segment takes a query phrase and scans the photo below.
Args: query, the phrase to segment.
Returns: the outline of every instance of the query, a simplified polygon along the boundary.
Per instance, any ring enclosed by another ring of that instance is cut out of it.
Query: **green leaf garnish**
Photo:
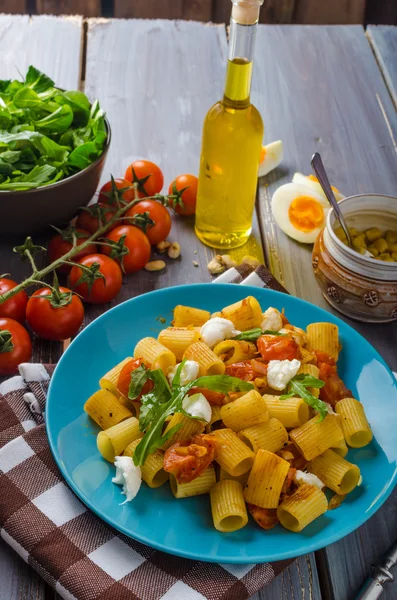
[[[233,340],[250,341],[255,342],[262,334],[262,330],[259,328],[252,328],[254,329],[247,330],[239,334],[233,338]]]
[[[266,330],[262,333],[265,335],[266,334],[278,336],[286,337],[287,334],[281,333],[277,331],[271,330]]]
[[[324,382],[309,374],[299,374],[291,379],[288,385],[286,394],[280,396],[280,400],[282,400],[297,396],[301,397],[306,403],[314,409],[317,410],[320,416],[320,421],[323,421],[328,412],[326,403],[313,395],[307,388],[321,388],[325,385]]]
[[[149,372],[145,365],[142,364],[131,373],[131,379],[129,387],[128,396],[129,400],[134,400],[138,398],[142,391],[143,387],[147,381],[149,376]]]

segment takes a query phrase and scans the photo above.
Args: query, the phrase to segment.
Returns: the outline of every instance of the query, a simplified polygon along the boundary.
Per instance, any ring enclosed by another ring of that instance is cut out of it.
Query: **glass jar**
[[[326,300],[337,310],[347,316],[358,321],[379,323],[397,320],[397,262],[385,262],[361,255],[343,243],[335,234],[335,229],[340,226],[332,209],[328,215],[325,229],[318,236],[313,249],[312,262],[314,273]],[[355,227],[359,232],[376,226],[383,231],[390,230],[397,231],[397,198],[388,196],[372,194],[347,197],[339,203],[349,227]]]

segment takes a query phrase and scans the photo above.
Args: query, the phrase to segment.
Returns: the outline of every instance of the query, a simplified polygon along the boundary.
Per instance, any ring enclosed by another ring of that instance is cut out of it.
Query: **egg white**
[[[269,144],[264,146],[266,150],[264,160],[259,164],[258,177],[264,176],[274,169],[279,166],[283,158],[283,143],[280,139]]]
[[[324,227],[327,215],[330,209],[330,205],[324,196],[317,194],[305,185],[294,183],[289,183],[279,187],[273,195],[271,203],[272,214],[278,226],[289,236],[299,242],[306,243],[314,243],[318,235]],[[294,226],[289,219],[289,209],[292,202],[297,198],[303,196],[309,197],[318,202],[323,208],[324,217],[321,225],[308,232],[301,231]]]
[[[314,192],[326,199],[325,195],[321,187],[320,183],[317,182],[310,179],[306,176],[301,173],[296,172],[293,177],[292,182],[295,183],[307,186]],[[335,197],[338,202],[345,197],[339,192],[334,192]]]

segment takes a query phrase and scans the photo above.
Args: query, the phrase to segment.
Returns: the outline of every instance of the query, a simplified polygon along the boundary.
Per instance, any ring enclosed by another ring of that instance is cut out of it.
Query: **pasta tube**
[[[279,396],[276,396],[265,394],[263,398],[267,406],[269,416],[277,419],[287,428],[299,427],[308,421],[310,416],[310,408],[306,402],[301,398],[296,397],[281,400]]]
[[[227,340],[222,342],[221,342],[214,347],[213,352],[227,365],[247,360],[255,357],[258,353],[255,344],[246,341],[232,340]]]
[[[132,416],[132,412],[125,406],[120,403],[117,397],[110,392],[104,389],[101,389],[93,394],[85,403],[84,408],[85,412],[103,429],[107,429]]]
[[[175,355],[177,361],[181,361],[184,353],[189,346],[200,339],[200,333],[196,330],[192,328],[172,327],[160,331],[158,338],[158,341]]]
[[[210,312],[205,310],[195,308],[181,305],[177,305],[174,310],[174,319],[173,323],[175,327],[200,326],[210,319]]]
[[[313,352],[307,349],[300,346],[298,351],[299,353],[298,359],[300,360],[301,364],[301,365],[314,362],[315,356]]]
[[[277,418],[270,418],[267,422],[258,424],[242,430],[238,435],[241,440],[256,453],[260,449],[264,449],[270,452],[276,452],[282,449],[288,442],[288,432],[282,423]]]
[[[196,342],[189,346],[184,353],[183,358],[189,360],[195,360],[199,365],[199,376],[224,374],[225,370],[225,365],[221,359],[203,342]]]
[[[131,417],[104,431],[99,432],[97,438],[97,446],[100,453],[106,460],[113,463],[115,456],[120,456],[130,443],[141,437],[142,434],[139,429],[139,422],[135,417]]]
[[[278,508],[277,512],[277,516],[281,525],[288,530],[295,532],[300,532],[308,525],[318,517],[326,512],[328,507],[328,502],[326,496],[318,487],[307,484],[304,484],[298,488],[296,492],[283,501]]]
[[[189,483],[179,483],[173,475],[170,475],[170,484],[173,495],[177,498],[183,498],[201,495],[210,493],[211,489],[216,482],[215,468],[211,464],[203,473]]]
[[[306,330],[308,338],[308,343],[311,350],[315,350],[325,352],[337,361],[339,353],[339,344],[338,327],[331,323],[322,322],[318,323],[313,323],[308,325]]]
[[[337,416],[328,414],[322,422],[317,415],[306,423],[299,427],[289,432],[290,438],[306,460],[310,461],[318,456],[328,449],[338,444],[342,436]]]
[[[247,502],[265,508],[277,508],[279,504],[280,495],[286,477],[290,467],[289,462],[281,458],[275,454],[266,450],[260,449],[257,453],[244,492],[244,496]]]
[[[236,481],[228,479],[224,479],[215,484],[210,491],[211,509],[214,525],[217,530],[223,532],[229,532],[236,531],[244,527],[248,521],[248,517],[241,484]]]
[[[169,474],[163,469],[164,461],[164,453],[157,450],[153,453],[148,455],[144,463],[141,467],[142,480],[151,488],[157,488],[164,484],[169,479]],[[136,448],[142,439],[140,437],[129,444],[124,451],[123,455],[133,457]]]
[[[348,452],[348,448],[345,440],[344,437],[340,437],[342,438],[329,449],[333,451],[337,454],[342,457],[346,456]]]
[[[221,407],[221,418],[225,426],[237,432],[248,427],[265,422],[269,419],[268,409],[266,403],[260,394],[255,389],[250,391],[233,401]]]
[[[248,296],[242,300],[226,307],[222,309],[221,314],[222,318],[230,320],[234,325],[237,330],[244,331],[253,328],[260,327],[262,320],[262,310],[260,305],[254,296]]]
[[[222,420],[221,413],[221,407],[217,405],[211,405],[211,416],[210,425],[217,423]]]
[[[344,437],[348,445],[355,448],[363,447],[369,444],[372,439],[372,432],[365,414],[363,405],[360,402],[353,398],[345,398],[336,403],[335,409],[336,413],[341,416],[341,423]]]
[[[205,430],[205,422],[200,420],[187,417],[181,413],[175,413],[169,421],[164,432],[165,435],[171,428],[177,425],[182,424],[179,430],[163,445],[164,451],[177,441],[186,441],[195,435],[200,434]]]
[[[117,384],[120,373],[123,368],[133,357],[128,357],[119,363],[109,371],[100,379],[99,383],[101,388],[109,391],[116,396],[120,398],[121,402],[124,404],[126,400],[119,392],[117,388]]]
[[[229,473],[234,476],[239,476],[250,470],[254,461],[254,453],[239,438],[236,433],[229,429],[220,429],[214,431],[212,435],[214,435],[217,441],[216,455],[215,458],[219,465]]]
[[[306,364],[301,364],[301,366],[298,371],[298,374],[308,374],[318,379],[319,377],[319,370],[317,366],[312,364],[304,363]],[[317,398],[319,397],[320,393],[320,388],[308,388],[308,390],[311,394]]]
[[[231,475],[221,467],[220,466],[219,473],[219,479],[220,481],[225,480],[231,480],[236,481],[241,484],[242,487],[244,488],[248,480],[249,472],[244,473],[243,475],[237,476],[233,476]]]
[[[342,495],[350,493],[357,485],[360,478],[360,470],[358,466],[347,461],[331,450],[326,450],[325,452],[308,463],[308,470],[318,476],[323,483],[337,494]]]
[[[141,358],[144,363],[145,364],[154,370],[157,369],[161,369],[166,375],[169,368],[176,366],[176,357],[170,350],[161,344],[154,338],[150,337],[147,337],[140,340],[135,347],[134,352],[134,358]]]

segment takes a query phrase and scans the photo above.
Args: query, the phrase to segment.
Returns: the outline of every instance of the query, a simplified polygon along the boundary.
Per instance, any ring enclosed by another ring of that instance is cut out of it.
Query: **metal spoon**
[[[312,157],[311,162],[312,167],[317,177],[325,195],[333,208],[336,214],[338,220],[346,236],[348,246],[352,248],[352,239],[347,225],[337,201],[336,200],[323,164],[321,157],[319,153],[315,153]]]

